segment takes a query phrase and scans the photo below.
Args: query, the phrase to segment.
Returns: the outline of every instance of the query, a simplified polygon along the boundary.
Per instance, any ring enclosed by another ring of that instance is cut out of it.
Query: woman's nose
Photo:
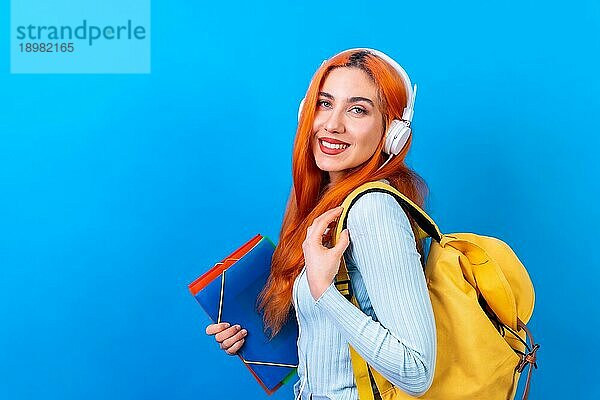
[[[342,133],[344,132],[345,128],[343,120],[343,110],[332,110],[329,114],[327,119],[324,124],[324,129],[329,132]]]

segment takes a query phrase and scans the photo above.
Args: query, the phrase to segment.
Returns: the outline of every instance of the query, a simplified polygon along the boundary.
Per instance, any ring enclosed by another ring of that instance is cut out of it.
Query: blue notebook
[[[244,344],[237,354],[263,388],[269,394],[274,393],[286,379],[295,373],[298,362],[297,346],[298,330],[296,319],[292,316],[279,333],[271,341],[264,331],[262,315],[257,311],[257,298],[267,281],[271,266],[271,262],[275,246],[268,238],[258,234],[189,285],[189,289],[213,323],[228,322],[232,325],[239,324],[248,331]]]

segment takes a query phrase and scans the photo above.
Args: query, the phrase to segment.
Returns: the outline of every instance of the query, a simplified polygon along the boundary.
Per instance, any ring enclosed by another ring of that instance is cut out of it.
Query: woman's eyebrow
[[[355,102],[362,101],[368,102],[370,105],[374,107],[374,105],[373,101],[368,98],[358,96],[356,97],[351,97],[347,99],[349,103]],[[319,92],[319,95],[328,98],[332,100],[335,100],[334,96],[326,92]]]

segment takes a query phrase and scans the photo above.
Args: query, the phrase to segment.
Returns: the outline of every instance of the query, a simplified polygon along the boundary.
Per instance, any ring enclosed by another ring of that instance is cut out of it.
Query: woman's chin
[[[317,167],[321,170],[325,172],[335,172],[343,170],[345,168],[339,163],[323,161],[321,162],[317,162]]]

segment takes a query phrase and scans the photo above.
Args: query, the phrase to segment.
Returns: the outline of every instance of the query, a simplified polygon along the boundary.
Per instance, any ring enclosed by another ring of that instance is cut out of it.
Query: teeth
[[[327,142],[323,140],[321,140],[321,143],[326,147],[332,149],[344,149],[348,147],[350,146],[348,145],[336,144],[332,144]]]

